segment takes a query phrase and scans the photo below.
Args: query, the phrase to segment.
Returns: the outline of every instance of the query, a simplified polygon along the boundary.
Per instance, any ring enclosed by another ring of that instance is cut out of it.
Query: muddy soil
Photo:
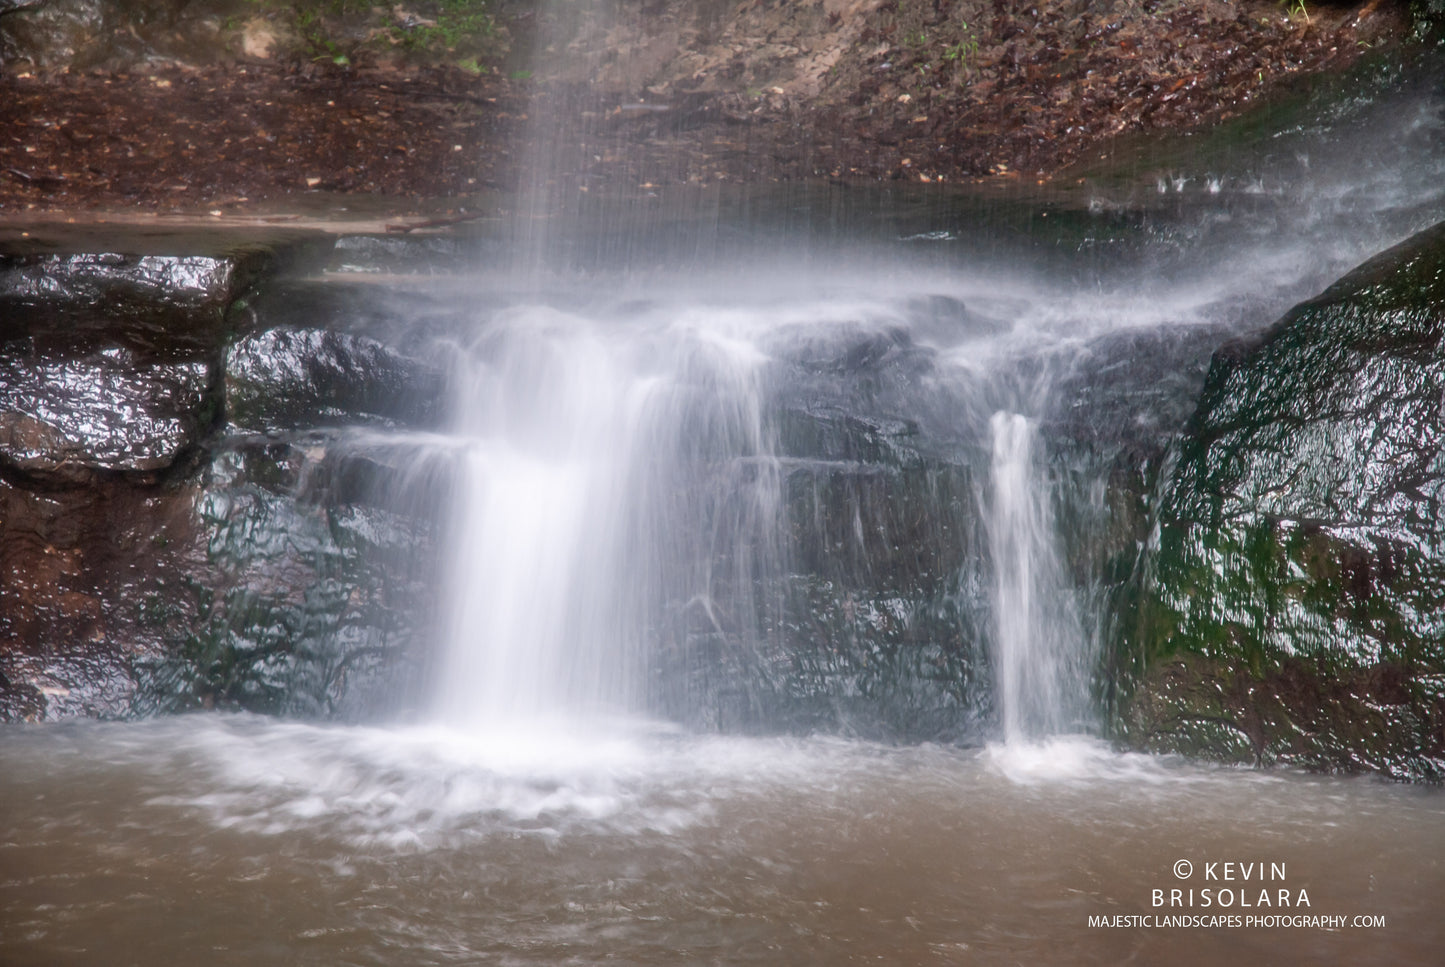
[[[1050,0],[1029,5],[992,0],[819,0],[813,3],[623,2],[616,18],[565,23],[528,11],[510,25],[519,52],[536,45],[530,69],[475,73],[452,66],[414,66],[360,58],[346,65],[297,59],[224,58],[208,64],[151,61],[121,69],[38,71],[19,64],[0,73],[0,216],[82,210],[243,211],[259,206],[293,207],[355,195],[381,196],[395,207],[460,211],[495,205],[549,158],[542,180],[583,189],[733,181],[820,179],[855,182],[895,179],[948,183],[989,178],[1050,178],[1131,132],[1190,129],[1240,113],[1305,75],[1344,68],[1372,47],[1404,42],[1409,28],[1403,5],[1390,0],[1289,10],[1271,0]],[[524,147],[538,118],[547,119],[542,153]]]

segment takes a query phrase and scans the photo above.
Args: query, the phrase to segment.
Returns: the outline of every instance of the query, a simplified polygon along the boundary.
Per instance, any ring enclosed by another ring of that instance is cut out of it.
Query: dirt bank
[[[1246,109],[1298,76],[1345,67],[1371,46],[1403,42],[1409,29],[1403,5],[1378,0],[1351,7],[1284,7],[1269,0],[1213,0],[1005,3],[1000,0],[823,0],[807,3],[627,2],[614,20],[559,23],[520,4],[509,8],[517,51],[537,45],[533,70],[502,67],[479,74],[454,66],[414,66],[371,55],[315,60],[229,56],[208,64],[153,61],[129,67],[40,71],[12,61],[0,78],[0,214],[96,209],[233,210],[359,194],[385,197],[403,208],[449,198],[451,207],[484,204],[477,195],[514,188],[534,156],[522,149],[530,121],[542,113],[557,117],[553,178],[565,184],[631,186],[719,180],[799,179],[957,181],[990,177],[1049,177],[1122,133],[1206,125]]]

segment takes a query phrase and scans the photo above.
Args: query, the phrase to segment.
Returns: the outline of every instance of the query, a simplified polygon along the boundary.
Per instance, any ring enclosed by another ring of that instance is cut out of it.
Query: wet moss
[[[1445,670],[1445,526],[1440,513],[1445,492],[1445,418],[1438,399],[1445,377],[1445,226],[1440,226],[1371,261],[1289,314],[1254,345],[1235,345],[1216,355],[1197,410],[1177,448],[1173,472],[1163,484],[1158,521],[1121,625],[1115,668],[1124,679],[1116,700],[1116,728],[1127,744],[1264,764],[1289,763],[1322,770],[1377,771],[1404,779],[1445,779],[1445,706],[1433,684]],[[1238,735],[1249,736],[1250,754],[1243,757]]]

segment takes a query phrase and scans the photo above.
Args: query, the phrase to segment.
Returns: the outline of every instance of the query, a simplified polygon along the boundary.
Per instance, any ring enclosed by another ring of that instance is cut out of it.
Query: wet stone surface
[[[665,600],[654,671],[657,700],[668,715],[698,727],[733,732],[833,732],[890,741],[931,739],[976,741],[989,727],[988,610],[984,588],[976,578],[984,568],[979,519],[979,460],[987,458],[967,396],[940,374],[937,348],[914,340],[918,333],[954,342],[991,329],[955,298],[940,296],[912,298],[892,316],[886,314],[778,336],[764,394],[764,422],[776,446],[774,473],[777,505],[765,511],[756,538],[734,536],[737,546],[722,547],[706,600],[679,594]],[[686,486],[701,491],[716,484],[696,480]]]
[[[310,432],[314,426],[431,419],[436,402],[436,373],[368,337],[266,328],[271,317],[236,301],[263,273],[288,263],[289,248],[316,248],[312,241],[279,240],[223,256],[20,254],[0,260],[0,316],[9,339],[0,344],[0,607],[0,718],[120,717],[214,705],[326,717],[354,717],[402,703],[420,665],[413,649],[424,620],[432,528],[423,506],[434,492],[397,502],[391,480],[412,470],[388,451],[340,441],[338,432]],[[238,323],[252,327],[252,335],[229,335]],[[243,432],[247,424],[269,432],[267,438]]]
[[[0,254],[0,332],[5,339],[26,338],[40,345],[77,346],[99,342],[120,343],[147,355],[191,355],[213,351],[223,337],[222,322],[226,308],[267,266],[272,254],[261,249],[220,256],[101,253]]]
[[[226,367],[228,413],[232,423],[240,427],[257,430],[325,424],[384,423],[426,425],[435,423],[443,377],[425,362],[407,357],[376,340],[331,330],[272,329],[240,340],[229,351]]]
[[[129,713],[136,688],[135,663],[165,652],[167,636],[179,627],[186,575],[196,569],[194,525],[186,509],[190,491],[184,486],[139,482],[133,477],[107,476],[82,486],[36,487],[0,480],[0,582],[6,590],[0,601],[0,717],[7,719],[53,719],[77,716],[119,717]]]
[[[101,472],[154,473],[168,469],[210,429],[221,408],[212,369],[205,361],[143,363],[128,349],[113,347],[78,358],[30,357],[12,353],[0,354],[0,466],[36,479],[53,482],[82,483]]]
[[[221,358],[227,308],[274,256],[259,248],[226,255],[13,252],[0,258],[0,466],[40,482],[77,485],[105,473],[154,474],[165,471],[191,453],[222,417]]]
[[[174,711],[202,704],[319,718],[364,718],[404,702],[422,666],[417,650],[430,575],[432,530],[425,522],[307,486],[305,481],[330,459],[324,437],[306,445],[238,442],[221,450],[204,474],[189,510],[194,516],[201,566],[169,606],[180,610],[185,622],[175,629],[162,652],[138,668],[137,708],[144,711]]]
[[[1164,491],[1155,546],[1143,568],[1136,610],[1125,624],[1124,672],[1137,674],[1135,691],[1122,702],[1121,733],[1133,744],[1247,762],[1290,762],[1321,769],[1374,770],[1402,779],[1445,777],[1445,696],[1438,684],[1445,669],[1441,607],[1445,576],[1441,507],[1445,494],[1445,429],[1438,394],[1445,371],[1445,228],[1437,227],[1370,261],[1315,299],[1296,308],[1260,340],[1233,344],[1216,353],[1201,402],[1178,449],[1177,466]]]

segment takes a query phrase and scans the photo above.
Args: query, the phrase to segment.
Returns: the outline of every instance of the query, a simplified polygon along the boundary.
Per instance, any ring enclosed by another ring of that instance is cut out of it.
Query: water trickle
[[[999,411],[992,416],[991,506],[986,509],[988,540],[994,571],[993,597],[996,697],[1005,741],[1010,744],[1047,737],[1076,726],[1086,704],[1084,639],[1071,596],[1061,576],[1047,482],[1035,464],[1036,425],[1023,415]]]

